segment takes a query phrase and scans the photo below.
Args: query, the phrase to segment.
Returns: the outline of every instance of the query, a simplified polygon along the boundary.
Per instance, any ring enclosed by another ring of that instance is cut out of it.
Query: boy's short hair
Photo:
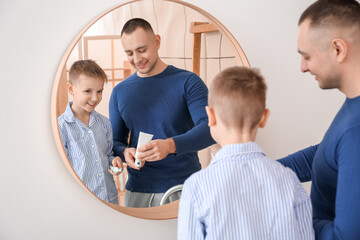
[[[267,88],[263,78],[259,71],[260,70],[244,67],[237,66],[228,68],[216,75],[210,86],[209,99],[209,106],[212,107],[225,125],[227,127],[238,129],[243,129],[244,127],[252,129],[257,126],[261,119],[265,109],[266,95],[266,90]]]
[[[103,79],[105,83],[106,81],[107,83],[107,76],[104,71],[94,60],[89,59],[85,60],[80,60],[73,63],[69,71],[69,82],[73,84],[78,78],[82,75],[89,77]]]
[[[148,21],[145,20],[141,18],[135,18],[128,20],[123,27],[121,32],[121,36],[124,34],[122,33],[130,34],[134,32],[139,27],[146,31],[150,31],[150,32],[154,33],[153,29]]]

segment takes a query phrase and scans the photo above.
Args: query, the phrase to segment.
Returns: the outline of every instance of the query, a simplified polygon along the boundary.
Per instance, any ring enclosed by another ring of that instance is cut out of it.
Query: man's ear
[[[157,50],[159,50],[161,41],[161,38],[159,34],[156,34],[155,37],[155,42]]]
[[[270,110],[269,109],[265,109],[261,119],[259,123],[259,127],[262,128],[264,128],[267,122],[268,118],[270,114]]]
[[[67,91],[72,95],[74,95],[73,90],[73,85],[69,82],[67,82]]]
[[[215,125],[216,123],[216,119],[214,109],[212,107],[206,106],[205,109],[206,107],[206,111],[208,118],[208,126],[211,127]]]
[[[348,45],[346,41],[340,38],[336,38],[332,40],[331,45],[333,51],[339,63],[344,61],[346,59],[348,51]]]

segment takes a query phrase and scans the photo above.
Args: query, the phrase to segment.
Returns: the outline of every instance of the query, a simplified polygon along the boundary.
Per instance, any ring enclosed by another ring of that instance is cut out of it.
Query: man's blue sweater
[[[315,146],[310,147],[279,160],[284,165],[291,168],[295,171],[302,182],[312,180],[311,197],[313,208],[313,221],[316,239],[360,239],[360,97],[350,99],[347,99],[333,121],[320,144]]]
[[[175,142],[177,153],[168,155],[165,159],[153,162],[148,162],[139,170],[128,168],[129,178],[125,189],[135,192],[158,193],[165,192],[172,186],[183,183],[187,177],[201,168],[197,154],[198,150],[205,148],[214,143],[209,131],[208,120],[205,109],[207,103],[208,89],[202,80],[194,73],[171,66],[167,67],[163,72],[155,76],[142,78],[135,73],[120,83],[114,88],[111,96],[109,108],[110,118],[113,130],[114,144],[114,153],[124,159],[123,154],[124,147],[137,147],[138,137],[140,131],[154,135],[153,139],[165,139],[171,137]],[[128,144],[129,131],[130,139]]]

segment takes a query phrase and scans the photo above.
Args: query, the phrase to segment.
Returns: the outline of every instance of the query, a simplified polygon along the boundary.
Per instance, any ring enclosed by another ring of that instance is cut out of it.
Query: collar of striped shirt
[[[230,144],[226,145],[219,150],[214,157],[211,162],[211,164],[213,164],[222,159],[229,160],[229,156],[242,155],[258,153],[265,155],[265,154],[262,148],[255,142],[246,142],[248,143],[234,144]]]
[[[73,111],[72,113],[71,107],[73,103],[74,102],[69,102],[69,103],[66,108],[64,117],[65,121],[69,122],[77,122],[77,118],[75,117]],[[90,117],[89,126],[91,126],[93,124],[94,120],[94,116],[99,113],[97,113],[95,110],[90,113]],[[80,120],[80,124],[82,125],[83,124]]]

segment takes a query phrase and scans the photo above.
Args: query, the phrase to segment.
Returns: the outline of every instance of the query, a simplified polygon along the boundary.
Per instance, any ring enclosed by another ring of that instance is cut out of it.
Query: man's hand
[[[140,170],[140,168],[144,166],[145,162],[142,161],[142,163],[140,167],[136,167],[135,164],[135,159],[136,149],[134,148],[125,148],[123,152],[124,157],[127,164],[127,166],[128,166],[134,169],[139,170]]]
[[[158,161],[164,159],[168,154],[172,153],[176,153],[176,148],[174,140],[171,138],[170,138],[163,140],[161,139],[153,140],[146,144],[142,146],[138,149],[138,159],[142,161]]]
[[[121,172],[115,173],[110,169],[109,168],[109,172],[113,175],[116,176],[120,175],[123,171],[124,170],[122,160],[121,161],[120,157],[116,156],[118,157],[115,157],[112,161],[112,165],[113,167],[117,167],[122,169]]]

